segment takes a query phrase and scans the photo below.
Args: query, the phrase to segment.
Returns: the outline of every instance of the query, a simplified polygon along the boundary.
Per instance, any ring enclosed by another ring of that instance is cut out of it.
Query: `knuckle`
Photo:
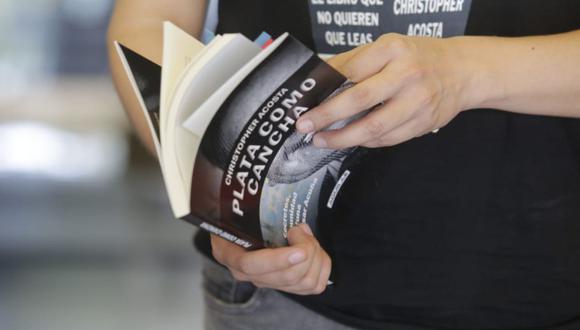
[[[326,287],[327,286],[323,283],[319,284],[318,285],[315,289],[314,292],[315,294],[319,294],[323,293]]]
[[[320,245],[318,241],[314,240],[312,240],[308,245],[306,248],[308,258],[313,258],[318,252],[320,248]]]
[[[386,43],[398,35],[395,33],[386,33],[379,36],[379,38],[377,40],[378,43]]]
[[[390,33],[385,33],[381,35],[378,39],[379,40],[388,41],[396,39],[399,39],[404,37],[402,34],[394,32],[388,32]]]
[[[420,80],[425,77],[426,74],[425,69],[418,64],[414,63],[407,65],[406,69],[405,70],[404,69],[403,80],[408,82],[411,81],[416,81]]]
[[[246,274],[251,274],[253,270],[248,259],[249,258],[243,258],[239,259],[239,268],[241,271],[242,272]]]
[[[410,49],[410,45],[404,37],[400,35],[394,35],[389,42],[389,48],[396,52],[398,54],[404,54],[408,53]]]
[[[419,99],[419,103],[420,107],[425,108],[425,110],[427,110],[432,113],[434,109],[434,105],[438,97],[438,93],[437,91],[432,89],[427,88],[421,93],[420,94]]]
[[[310,290],[312,291],[316,289],[317,285],[318,285],[317,280],[318,279],[313,276],[306,276],[302,281],[302,283],[305,288],[305,289]]]
[[[320,248],[320,244],[318,240],[313,237],[310,237],[310,242],[309,244],[313,250],[318,250]]]
[[[246,281],[247,279],[248,278],[241,273],[237,271],[229,269],[232,275],[233,278],[238,281]]]
[[[373,138],[376,138],[381,136],[385,128],[385,124],[380,120],[375,118],[369,118],[366,122],[364,127],[368,135]]]
[[[354,88],[352,88],[350,93],[351,95],[352,101],[354,104],[364,108],[370,107],[372,102],[372,93],[370,89],[366,87],[361,86],[357,86]]]
[[[392,40],[397,37],[396,36],[395,34],[388,33],[380,36],[372,45],[373,50],[379,53],[384,53],[390,49]]]

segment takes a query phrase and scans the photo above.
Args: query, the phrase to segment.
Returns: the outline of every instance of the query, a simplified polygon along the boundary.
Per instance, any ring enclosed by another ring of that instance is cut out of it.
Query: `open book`
[[[286,234],[292,226],[305,222],[317,233],[316,219],[322,208],[331,208],[350,172],[342,163],[353,153],[353,149],[343,150],[318,149],[312,146],[310,135],[299,134],[294,127],[299,116],[350,85],[345,78],[322,60],[312,51],[288,34],[265,43],[254,42],[239,34],[217,35],[209,44],[204,45],[167,21],[164,25],[163,58],[161,67],[117,42],[117,50],[150,125],[151,133],[155,138],[158,157],[174,215],[246,248],[272,247],[286,245]],[[332,124],[328,129],[343,127],[347,121]]]

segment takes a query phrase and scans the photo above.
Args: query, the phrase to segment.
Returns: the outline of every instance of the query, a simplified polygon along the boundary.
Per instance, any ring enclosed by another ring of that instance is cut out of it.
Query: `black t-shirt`
[[[321,239],[332,257],[335,283],[319,296],[287,296],[329,317],[355,327],[385,329],[511,329],[515,328],[580,329],[580,120],[522,115],[480,108],[462,113],[437,133],[414,139],[394,147],[370,150],[351,166],[351,175],[326,223]],[[518,36],[564,32],[580,28],[580,0],[473,0],[465,34],[480,35]],[[312,32],[307,1],[254,0],[250,1],[220,0],[218,32],[240,32],[255,38],[263,29],[275,35],[288,31],[311,47],[316,47]],[[209,254],[208,238],[204,233],[196,238],[198,248]]]

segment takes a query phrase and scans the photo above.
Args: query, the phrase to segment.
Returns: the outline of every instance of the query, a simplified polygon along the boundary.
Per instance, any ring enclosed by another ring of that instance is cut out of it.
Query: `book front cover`
[[[270,247],[286,245],[286,233],[292,226],[305,222],[316,232],[316,221],[320,208],[332,206],[332,199],[336,197],[337,189],[348,176],[348,170],[341,170],[342,161],[354,150],[335,150],[314,148],[308,135],[300,134],[295,131],[295,123],[299,116],[322,102],[345,84],[346,79],[307,48],[293,38],[288,38],[238,86],[222,105],[216,114],[202,139],[200,150],[196,158],[192,182],[191,210],[193,216],[234,235],[233,240],[248,248]]]

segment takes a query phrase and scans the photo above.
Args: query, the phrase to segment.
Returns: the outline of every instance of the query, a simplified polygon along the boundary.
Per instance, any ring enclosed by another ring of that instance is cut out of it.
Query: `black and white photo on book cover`
[[[289,37],[236,87],[221,105],[203,136],[195,162],[192,180],[191,216],[197,219],[197,223],[208,223],[238,236],[247,248],[286,246],[286,234],[292,226],[306,222],[317,233],[317,221],[321,208],[331,208],[342,184],[348,179],[349,171],[342,166],[347,157],[354,157],[356,149],[338,150],[314,148],[310,135],[300,134],[295,131],[295,123],[299,116],[350,85],[345,78],[294,38]],[[337,129],[358,118],[352,118],[334,124],[326,129]]]

